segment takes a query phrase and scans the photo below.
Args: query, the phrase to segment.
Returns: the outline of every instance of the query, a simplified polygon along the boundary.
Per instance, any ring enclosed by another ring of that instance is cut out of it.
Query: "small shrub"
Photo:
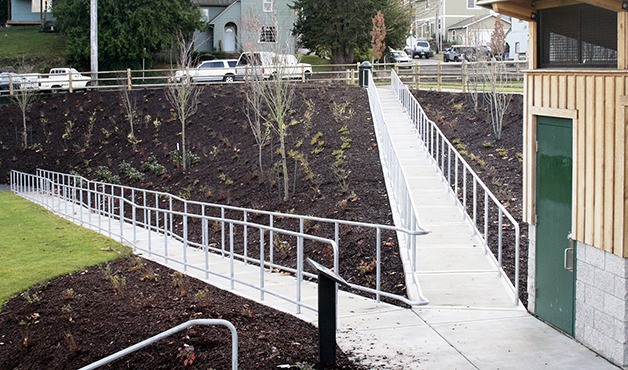
[[[324,148],[320,147],[316,147],[312,149],[311,153],[315,155],[317,155],[323,152]]]
[[[146,172],[150,172],[156,175],[162,175],[166,173],[167,171],[166,167],[159,163],[154,155],[151,155],[146,161],[142,163],[142,169]]]
[[[136,169],[130,164],[124,161],[120,164],[119,168],[121,173],[132,181],[134,182],[138,182],[143,180],[144,176],[141,172]]]
[[[181,154],[179,150],[174,150],[169,153],[169,155],[171,160],[173,164],[176,168],[180,167],[182,164],[182,158]]]
[[[71,305],[70,304],[66,304],[62,306],[61,311],[68,321],[71,322],[73,321],[72,315],[73,313],[73,309]]]
[[[310,144],[313,146],[317,144],[318,141],[319,143],[319,139],[323,137],[323,133],[319,131],[314,135],[310,141]]]
[[[112,282],[114,290],[117,294],[123,294],[126,288],[126,284],[127,284],[125,276],[113,275],[110,280]]]
[[[38,294],[37,292],[30,293],[30,291],[25,291],[22,295],[25,299],[30,305],[37,304],[41,302],[41,298]]]
[[[63,296],[66,300],[71,300],[75,298],[75,293],[73,289],[71,288],[69,288],[65,290],[64,289]]]
[[[508,156],[508,150],[503,148],[500,148],[496,149],[496,151],[501,158],[507,158]]]
[[[145,272],[140,279],[140,281],[156,281],[158,277],[158,276],[152,268],[147,268]]]
[[[196,358],[195,351],[194,347],[192,345],[184,344],[183,347],[179,347],[178,350],[177,358],[179,358],[183,360],[183,365],[186,366],[190,365],[191,366]]]
[[[191,151],[187,151],[186,155],[187,159],[187,164],[190,166],[197,164],[200,160],[200,157],[192,152]]]
[[[195,301],[199,304],[203,304],[208,303],[208,302],[210,298],[210,293],[209,291],[206,287],[205,289],[199,290],[194,296]]]
[[[360,275],[363,276],[373,273],[374,270],[375,272],[376,265],[376,261],[366,262],[362,260],[358,265],[357,267],[356,267]]]
[[[483,143],[483,147],[486,148],[491,148],[493,144],[491,143],[493,142],[487,141]]]
[[[172,274],[173,284],[173,286],[179,290],[179,297],[183,297],[187,295],[187,285],[188,285],[184,274],[180,272],[177,271]]]
[[[107,167],[103,166],[98,166],[95,172],[97,176],[101,181],[113,184],[120,184],[120,179],[118,175],[113,175],[112,173]]]

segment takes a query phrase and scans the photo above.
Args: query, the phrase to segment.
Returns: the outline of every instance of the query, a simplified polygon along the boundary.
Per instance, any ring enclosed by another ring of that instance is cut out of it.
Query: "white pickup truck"
[[[303,78],[308,79],[312,77],[312,65],[307,63],[300,63],[294,55],[286,54],[277,54],[273,52],[243,52],[240,56],[236,65],[236,78],[239,80],[248,80],[253,78],[254,76],[261,77],[266,80],[279,78],[286,79],[299,79]]]
[[[83,75],[73,68],[52,68],[47,77],[40,78],[38,81],[40,90],[68,90],[85,89],[91,85],[91,78]]]

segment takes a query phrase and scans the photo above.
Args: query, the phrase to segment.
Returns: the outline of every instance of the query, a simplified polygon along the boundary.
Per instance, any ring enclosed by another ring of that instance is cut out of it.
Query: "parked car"
[[[443,60],[446,62],[454,61],[452,62],[459,62],[465,60],[469,62],[473,62],[481,59],[488,60],[492,58],[492,54],[489,48],[485,46],[474,46],[458,45],[454,45],[449,48],[447,48],[443,55]]]
[[[232,82],[235,80],[235,69],[237,61],[236,59],[219,59],[217,60],[212,60],[204,61],[194,68],[185,71],[183,70],[179,70],[175,72],[175,81],[180,82],[189,72],[190,81],[201,82],[215,81]]]
[[[310,79],[312,72],[312,68],[311,64],[305,63],[300,63],[294,55],[288,54],[277,54],[273,52],[246,52],[241,54],[236,65],[236,78],[239,80],[249,79],[256,77],[266,79],[282,78],[283,79],[299,79],[303,77]]]
[[[446,48],[443,54],[443,61],[446,62],[459,62],[463,60],[464,50],[462,50],[466,47],[459,45],[453,45],[452,47]]]
[[[22,78],[18,74],[10,72],[4,72],[0,74],[0,95],[9,94],[13,90],[19,90],[21,87]]]
[[[434,55],[432,51],[431,50],[429,42],[425,40],[419,40],[414,46],[412,52],[412,58],[415,58],[417,55],[420,58],[424,57],[424,58],[428,59]]]
[[[47,76],[38,80],[39,88],[43,90],[68,90],[71,84],[72,89],[85,89],[91,85],[91,77],[83,75],[73,68],[52,68]]]
[[[414,64],[411,58],[403,51],[396,50],[390,49],[386,56],[387,62],[396,63],[398,68],[411,68]]]

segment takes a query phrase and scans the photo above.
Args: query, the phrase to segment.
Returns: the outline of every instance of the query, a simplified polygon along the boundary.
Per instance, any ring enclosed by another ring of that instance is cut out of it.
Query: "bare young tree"
[[[22,114],[22,145],[25,149],[28,145],[28,136],[27,113],[31,106],[37,99],[37,90],[34,85],[36,83],[31,81],[24,75],[32,71],[32,67],[26,64],[22,63],[17,70],[19,77],[15,79],[13,87],[13,93],[11,96],[12,101],[19,107]]]
[[[384,16],[382,12],[378,11],[372,20],[372,30],[370,31],[371,37],[371,43],[373,54],[374,60],[380,60],[384,54],[386,46],[385,42],[386,34],[386,29]]]
[[[497,140],[501,139],[503,124],[503,119],[511,100],[510,94],[498,90],[504,86],[508,79],[508,72],[505,63],[493,60],[490,66],[490,71],[487,75],[489,79],[488,84],[490,88],[484,95],[485,99],[488,103],[490,115],[491,126]]]
[[[480,39],[478,30],[471,28],[467,31],[467,42],[470,47],[462,56],[463,63],[466,63],[466,70],[468,74],[467,83],[467,94],[473,105],[476,114],[479,110],[479,106],[482,101],[480,97],[480,92],[484,90],[485,79],[483,75],[485,69],[484,64],[487,60],[476,52],[475,51],[480,49]]]
[[[278,152],[280,156],[281,177],[283,178],[283,201],[289,201],[289,189],[288,158],[286,146],[286,139],[291,123],[290,112],[292,108],[294,96],[294,86],[290,80],[291,74],[289,68],[285,63],[285,54],[278,40],[274,42],[268,42],[268,29],[275,30],[274,36],[279,34],[276,18],[263,20],[256,16],[252,16],[246,19],[244,33],[248,32],[249,40],[255,40],[264,37],[266,49],[254,42],[247,43],[245,57],[250,58],[244,78],[247,92],[247,106],[248,118],[259,149],[260,170],[261,168],[262,149],[272,135],[277,137],[279,144]],[[272,57],[271,74],[262,73],[257,63],[255,54],[262,51],[268,52],[270,48]]]
[[[203,90],[203,86],[192,83],[189,73],[185,73],[181,76],[175,76],[173,73],[170,83],[166,86],[165,94],[168,101],[174,109],[174,114],[181,124],[181,151],[182,165],[184,172],[187,168],[186,135],[186,126],[191,117],[196,113],[199,101],[199,97]],[[176,36],[178,51],[176,63],[179,70],[188,71],[193,65],[194,39],[188,41],[180,31]]]
[[[497,62],[494,57],[491,62],[484,67],[487,83],[489,89],[485,92],[484,97],[488,104],[489,108],[491,126],[497,140],[501,139],[503,124],[503,118],[510,103],[511,98],[509,94],[498,90],[505,86],[509,77],[505,62]],[[491,35],[491,47],[494,55],[503,57],[505,46],[505,35],[500,15],[496,18],[494,30]]]
[[[131,89],[127,88],[123,88],[120,92],[120,98],[124,113],[126,119],[130,126],[130,132],[128,137],[131,141],[135,141],[135,137],[134,130],[135,124],[139,118],[137,110],[137,101],[136,97]]]

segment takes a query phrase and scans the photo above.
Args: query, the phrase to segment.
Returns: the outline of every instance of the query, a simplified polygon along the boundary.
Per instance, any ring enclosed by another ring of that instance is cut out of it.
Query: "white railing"
[[[384,252],[393,253],[390,248],[382,249],[390,237],[401,233],[407,240],[405,246],[414,252],[416,237],[428,233],[418,227],[407,228],[304,216],[191,201],[166,193],[89,180],[77,175],[67,174],[39,169],[35,175],[11,170],[10,178],[12,191],[81,224],[88,225],[149,255],[162,258],[165,263],[179,264],[185,271],[192,269],[204,273],[206,279],[210,275],[229,280],[231,289],[240,284],[259,290],[261,301],[268,294],[295,304],[297,313],[301,313],[301,308],[317,311],[314,307],[303,302],[301,298],[302,285],[305,279],[316,279],[317,275],[304,269],[306,254],[317,260],[326,259],[336,273],[342,274],[357,266],[348,265],[358,261],[348,261],[341,271],[342,245],[341,232],[359,234],[362,241],[362,249],[371,251],[374,264],[374,287],[350,284],[351,288],[373,295],[378,303],[383,296],[412,305],[425,305],[427,300],[411,300],[403,296],[382,290],[383,273],[381,264]],[[295,275],[297,287],[295,297],[289,297],[266,287],[265,282],[272,274],[267,271],[286,272]],[[259,266],[259,280],[254,284],[238,278],[235,273],[235,262]],[[209,268],[210,255],[228,258],[230,266],[227,273],[216,272]],[[192,250],[204,253],[204,267],[188,262],[188,255]],[[140,248],[135,242],[139,230],[148,230],[148,247]],[[176,243],[182,244],[182,259],[169,257],[168,249]]]
[[[416,99],[394,72],[391,75],[391,86],[408,116],[418,137],[442,174],[445,180],[465,211],[468,218],[473,224],[476,233],[482,240],[486,253],[490,252],[489,245],[497,245],[497,261],[500,275],[504,269],[503,258],[503,242],[505,237],[512,237],[515,256],[513,261],[514,281],[515,304],[518,304],[519,296],[520,234],[519,224],[500,201],[496,198],[480,178],[445,136],[434,122],[429,119]],[[505,216],[509,223],[504,221]]]
[[[380,160],[384,165],[382,166],[386,176],[389,181],[390,195],[395,198],[393,203],[396,204],[402,228],[413,230],[426,230],[420,224],[414,208],[415,202],[411,193],[408,179],[402,166],[399,158],[394,148],[384,117],[376,86],[372,81],[372,75],[369,70],[367,74],[367,86],[371,111],[373,118],[380,156]],[[419,287],[419,283],[416,279],[417,264],[416,243],[415,239],[408,240],[412,253],[410,254],[413,283]],[[421,299],[426,300],[428,299],[421,295]]]
[[[92,370],[101,367],[154,343],[195,325],[219,325],[227,327],[230,330],[232,339],[231,341],[232,353],[232,370],[238,370],[238,338],[236,329],[232,323],[223,319],[193,319],[179,325],[149,338],[127,348],[117,352],[91,364],[81,368],[78,370]]]

